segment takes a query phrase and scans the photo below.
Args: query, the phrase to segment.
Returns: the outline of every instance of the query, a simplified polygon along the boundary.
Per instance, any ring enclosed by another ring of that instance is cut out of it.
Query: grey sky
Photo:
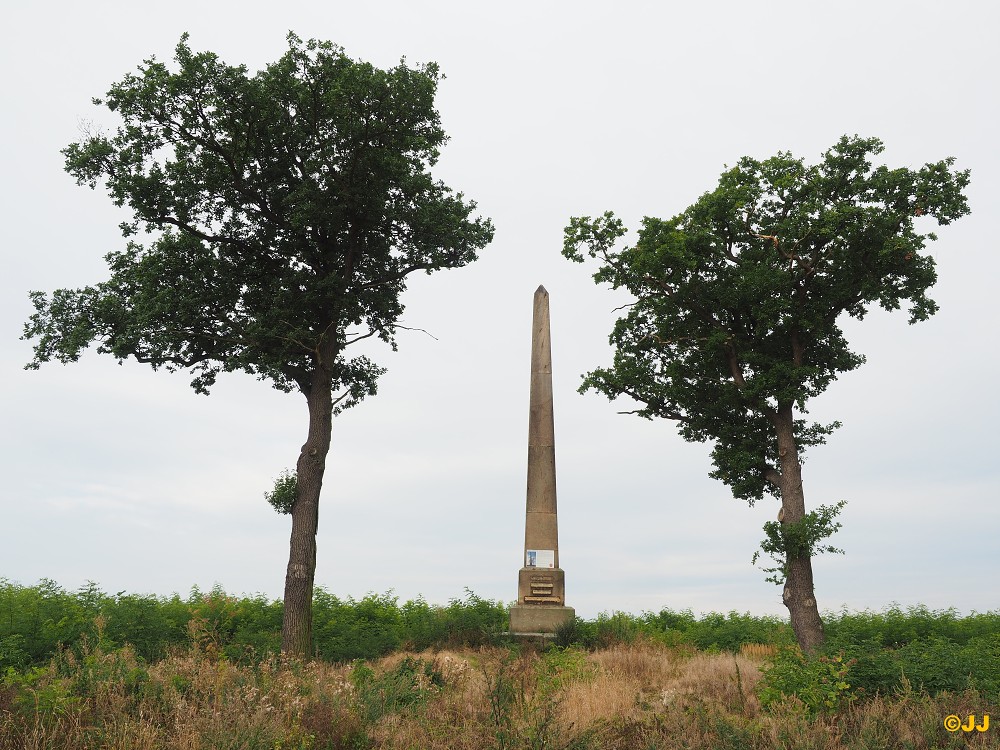
[[[104,193],[80,188],[63,171],[59,150],[78,137],[83,121],[113,127],[111,115],[89,103],[151,54],[168,61],[183,31],[193,47],[256,70],[284,53],[286,32],[333,41],[375,65],[437,60],[445,74],[437,102],[450,137],[435,175],[475,199],[498,231],[476,265],[411,281],[404,323],[432,333],[403,332],[398,353],[372,349],[388,370],[377,396],[336,420],[320,519],[317,583],[342,596],[388,591],[442,603],[470,588],[483,597],[514,599],[523,533],[531,297],[539,283],[551,292],[561,555],[569,603],[582,615],[666,607],[784,614],[778,590],[749,561],[778,503],[749,508],[708,477],[709,446],[681,442],[672,424],[616,414],[629,406],[575,393],[582,372],[610,361],[607,337],[623,297],[593,285],[589,270],[560,258],[562,230],[570,217],[613,209],[633,228],[643,215],[672,217],[714,186],[725,164],[788,150],[813,162],[844,133],[883,138],[885,163],[913,167],[951,155],[972,172],[971,215],[938,232],[939,314],[920,326],[879,311],[845,329],[869,363],[840,380],[813,406],[815,418],[845,424],[803,467],[808,505],[849,500],[835,544],[848,552],[815,562],[820,609],[882,607],[891,602],[984,611],[998,608],[994,573],[1000,566],[1000,470],[996,459],[998,414],[995,207],[1000,201],[997,9],[974,2],[706,3],[500,3],[180,2],[167,5],[117,2],[8,4],[0,60],[4,84],[0,343],[3,486],[0,490],[0,576],[28,584],[46,576],[72,589],[94,579],[107,591],[183,593],[193,584],[281,597],[289,524],[262,497],[281,469],[293,466],[306,429],[305,401],[241,374],[222,377],[209,399],[192,393],[187,378],[88,354],[76,365],[24,372],[31,345],[17,339],[30,310],[26,291],[82,286],[105,278],[104,254],[121,246],[118,212]]]

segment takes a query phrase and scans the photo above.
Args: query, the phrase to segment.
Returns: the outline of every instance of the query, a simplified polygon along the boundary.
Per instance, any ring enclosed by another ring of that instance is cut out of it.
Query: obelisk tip
[[[548,295],[547,291],[543,285],[540,285],[534,294],[538,295],[539,294]]]

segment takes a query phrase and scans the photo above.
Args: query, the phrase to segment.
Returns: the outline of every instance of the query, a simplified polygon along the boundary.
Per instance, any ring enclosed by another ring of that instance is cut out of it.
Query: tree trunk
[[[811,558],[808,550],[798,553],[793,550],[786,552],[787,575],[783,593],[783,602],[789,611],[792,628],[800,647],[806,652],[812,652],[822,645],[825,636],[815,596]],[[801,467],[794,432],[794,417],[792,404],[779,406],[775,423],[778,447],[781,477],[779,483],[783,511],[781,523],[785,525],[797,523],[805,516],[804,494],[801,476]]]
[[[321,364],[313,374],[311,386],[306,396],[309,416],[308,436],[297,462],[297,497],[292,509],[292,526],[290,540],[290,551],[285,584],[282,635],[282,653],[304,658],[312,657],[312,606],[316,558],[316,536],[318,525],[318,507],[326,460],[330,448],[332,424],[332,381],[330,375]]]

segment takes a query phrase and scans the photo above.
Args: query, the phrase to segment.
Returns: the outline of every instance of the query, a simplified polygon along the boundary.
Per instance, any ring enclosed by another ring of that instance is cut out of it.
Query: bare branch
[[[440,339],[434,336],[424,329],[420,328],[410,327],[404,326],[397,323],[393,327],[405,330],[422,332],[429,336],[436,341]]]
[[[354,343],[358,341],[366,339],[371,337],[378,333],[379,329],[373,327],[367,334],[359,335],[352,339],[346,341],[344,345],[345,347]]]

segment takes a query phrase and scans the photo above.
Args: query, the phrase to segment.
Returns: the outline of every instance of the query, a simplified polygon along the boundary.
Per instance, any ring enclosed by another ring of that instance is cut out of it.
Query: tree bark
[[[327,456],[330,448],[332,425],[332,377],[322,362],[313,373],[309,390],[306,394],[309,418],[308,435],[297,462],[297,496],[292,508],[292,526],[290,538],[290,551],[285,584],[282,635],[282,653],[305,659],[312,656],[312,606],[316,559],[316,535],[318,527],[318,506]]]
[[[783,594],[783,602],[789,611],[792,628],[800,647],[806,652],[813,652],[822,645],[825,635],[815,596],[811,558],[809,550],[801,551],[790,550],[785,552],[787,573]],[[780,405],[774,421],[777,437],[781,475],[779,482],[782,505],[781,524],[794,524],[802,520],[805,514],[804,494],[801,475],[801,468],[794,432],[794,416],[792,404]]]

